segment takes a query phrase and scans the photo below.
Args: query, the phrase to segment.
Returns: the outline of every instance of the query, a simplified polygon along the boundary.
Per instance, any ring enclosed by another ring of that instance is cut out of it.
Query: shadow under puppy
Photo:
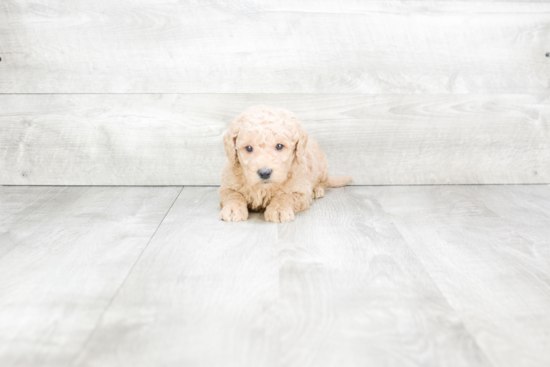
[[[345,186],[352,177],[329,177],[326,156],[316,142],[308,138],[308,134],[302,129],[299,121],[293,113],[284,109],[261,106],[248,108],[232,122],[229,130],[224,136],[224,144],[228,160],[222,173],[222,183],[218,192],[221,199],[220,219],[234,222],[248,220],[248,209],[255,211],[265,211],[265,220],[273,222],[286,222],[294,220],[295,213],[309,208],[313,198],[320,198],[324,196],[324,188]]]

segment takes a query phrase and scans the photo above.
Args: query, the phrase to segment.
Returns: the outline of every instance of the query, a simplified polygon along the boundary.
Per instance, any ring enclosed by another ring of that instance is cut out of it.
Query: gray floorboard
[[[326,198],[316,201],[310,210],[297,217],[297,223],[281,227],[279,234],[281,245],[281,282],[283,366],[489,366],[488,360],[465,328],[455,311],[451,308],[381,206],[376,196],[371,194],[368,188],[348,188],[328,190]]]
[[[108,305],[172,204],[181,188],[53,187],[0,187],[0,201],[2,208],[0,216],[0,259],[0,366],[68,366],[82,348]]]
[[[550,186],[523,187],[519,186],[435,186],[411,189],[407,187],[394,188],[364,189],[379,198],[384,209],[389,212],[397,227],[451,305],[458,313],[466,326],[481,347],[496,366],[550,366],[550,264],[549,219]]]
[[[301,366],[549,366],[550,312],[550,185],[533,186],[442,186],[352,187],[328,190],[325,198],[316,200],[310,209],[297,215],[294,222],[283,224],[265,223],[262,214],[254,213],[246,223],[226,223],[218,220],[219,202],[215,187],[156,188],[84,187],[0,187],[0,343],[0,366]]]
[[[215,188],[185,188],[122,288],[78,360],[77,366],[153,365],[175,365],[179,361],[191,366],[417,366],[489,366],[486,358],[466,329],[374,198],[359,197],[361,190],[332,190],[309,210],[300,214],[294,222],[281,225],[264,222],[262,214],[255,214],[246,223],[226,223],[218,220],[218,199]]]
[[[278,293],[278,270],[277,225],[265,222],[259,214],[252,215],[247,222],[228,223],[218,220],[219,202],[216,188],[184,188],[162,225],[136,265],[86,347],[77,360],[76,366],[278,366],[278,334],[275,328]]]

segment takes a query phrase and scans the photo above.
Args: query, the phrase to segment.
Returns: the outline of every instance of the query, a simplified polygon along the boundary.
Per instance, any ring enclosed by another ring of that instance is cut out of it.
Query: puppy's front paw
[[[265,219],[268,221],[279,223],[293,221],[295,217],[294,210],[290,207],[268,206],[265,211]]]
[[[248,211],[246,207],[239,205],[227,205],[221,210],[219,218],[222,220],[232,222],[245,221],[248,217]]]
[[[324,197],[325,191],[324,193],[324,188],[320,186],[318,186],[313,189],[313,195],[315,199],[322,198]]]

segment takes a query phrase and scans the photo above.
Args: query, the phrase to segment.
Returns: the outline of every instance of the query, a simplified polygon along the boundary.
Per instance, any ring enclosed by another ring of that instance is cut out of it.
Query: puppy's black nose
[[[263,179],[269,179],[270,175],[271,175],[272,171],[271,169],[261,169],[259,170],[258,171],[258,175]]]

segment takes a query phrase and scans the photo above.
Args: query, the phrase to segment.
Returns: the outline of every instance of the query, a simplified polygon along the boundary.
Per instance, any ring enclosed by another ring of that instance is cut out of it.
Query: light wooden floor
[[[439,366],[550,366],[550,185],[528,186],[426,186],[350,187],[331,190],[291,224],[267,224],[259,213],[243,223],[219,222],[216,187],[0,187],[0,366],[301,366]]]

